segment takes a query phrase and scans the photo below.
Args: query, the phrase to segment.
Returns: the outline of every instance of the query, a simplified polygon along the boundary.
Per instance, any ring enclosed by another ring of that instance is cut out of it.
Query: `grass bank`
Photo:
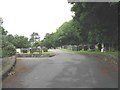
[[[94,51],[89,50],[85,51],[84,50],[78,51],[74,51],[66,49],[61,48],[60,50],[62,50],[68,52],[74,52],[82,54],[96,54],[100,55],[99,54],[104,55],[108,55],[118,58],[116,57],[120,57],[120,52],[106,52]]]
[[[49,51],[47,52],[42,52],[42,55],[50,55],[55,54],[53,52]],[[40,53],[38,52],[31,53],[29,52],[27,53],[16,53],[19,54],[41,54],[41,51]]]
[[[50,51],[46,52],[42,52],[42,55],[53,55],[54,53]]]
[[[44,52],[40,53],[42,52],[38,52],[30,53],[31,52],[25,53],[18,53],[17,52],[16,57],[51,57],[55,55],[53,52],[49,51],[48,52]]]

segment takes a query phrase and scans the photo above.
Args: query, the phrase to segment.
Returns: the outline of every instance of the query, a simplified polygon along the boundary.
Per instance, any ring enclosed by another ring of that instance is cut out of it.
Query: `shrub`
[[[16,50],[14,46],[10,43],[7,44],[9,45],[7,45],[3,48],[2,49],[2,57],[4,57],[11,56],[16,54]]]
[[[16,50],[14,45],[6,40],[4,36],[2,39],[2,42],[0,51],[2,54],[0,57],[8,57],[16,54]]]

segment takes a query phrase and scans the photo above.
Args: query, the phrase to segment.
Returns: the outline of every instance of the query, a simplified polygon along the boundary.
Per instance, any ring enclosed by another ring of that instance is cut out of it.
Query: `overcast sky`
[[[72,15],[73,15],[71,11],[70,10],[72,6],[71,4],[68,4],[67,0],[0,0],[0,17],[2,17],[4,22],[3,25],[6,30],[11,34],[16,35],[14,34],[23,35],[29,37],[32,33],[33,32],[38,32],[41,38],[42,40],[44,36],[47,33],[55,32],[57,28],[58,28],[66,21],[68,21],[72,19]]]

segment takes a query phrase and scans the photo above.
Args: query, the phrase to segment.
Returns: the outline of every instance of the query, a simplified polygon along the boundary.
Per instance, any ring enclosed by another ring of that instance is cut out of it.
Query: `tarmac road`
[[[50,50],[57,54],[56,55],[52,57],[36,58],[18,58],[16,67],[15,71],[17,72],[15,74],[7,77],[3,82],[3,88],[118,88],[118,71],[115,70],[112,66],[105,62],[104,62],[101,60],[93,58],[89,58],[86,56],[78,54],[71,52],[66,52],[56,49],[54,50]]]

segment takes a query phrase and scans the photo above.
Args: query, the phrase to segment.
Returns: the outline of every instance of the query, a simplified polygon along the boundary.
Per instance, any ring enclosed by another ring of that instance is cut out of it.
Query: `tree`
[[[14,44],[16,48],[29,48],[30,47],[30,43],[27,37],[23,36],[19,36],[18,35],[14,36],[15,40],[14,38]]]
[[[73,44],[73,45],[77,44],[78,46],[79,42],[80,44],[81,38],[78,32],[78,22],[76,21],[71,20],[68,22],[66,22],[61,25],[57,30],[55,33],[51,33],[50,35],[48,32],[45,36],[44,41],[43,39],[44,46],[48,47],[49,48],[53,47],[54,48],[59,46]]]
[[[7,35],[8,31],[6,31],[1,25],[0,27],[0,35]]]
[[[3,19],[0,18],[0,53],[0,57],[6,57],[11,56],[16,54],[16,50],[14,45],[7,40],[7,34],[8,32],[1,26],[3,22],[4,21],[1,21]]]
[[[16,54],[16,50],[14,45],[8,41],[7,42],[6,36],[3,35],[2,38],[2,56],[1,57],[11,56]],[[1,38],[0,37],[0,39],[1,39]]]
[[[43,42],[45,46],[50,48],[51,47],[56,47],[64,45],[68,45],[91,44],[93,45],[99,43],[104,43],[106,46],[107,48],[107,43],[110,44],[112,44],[112,47],[116,48],[118,41],[118,36],[117,31],[118,33],[117,24],[117,3],[101,2],[97,3],[99,2],[76,2],[73,4],[73,8],[72,6],[71,11],[75,13],[72,20],[69,21],[64,23],[59,27],[55,33],[47,34],[44,39]]]
[[[41,39],[40,38],[40,37],[38,33],[37,32],[33,32],[31,35],[30,42],[36,43],[34,42]]]
[[[85,2],[78,2],[80,3],[75,3],[71,9],[71,11],[75,12],[75,16],[74,14],[73,19],[78,21],[79,23],[79,25],[81,36],[83,40],[82,42],[89,43],[87,42],[96,43],[109,43],[110,45],[110,42],[113,44],[117,43],[118,40],[116,39],[118,38],[117,35],[118,30],[117,27],[117,13],[118,15],[117,10],[118,12],[117,8],[118,4],[117,3],[101,2],[102,3],[93,2],[89,3]]]
[[[42,46],[40,44],[42,43],[40,41],[36,41],[33,45],[33,47],[38,48],[36,47]]]
[[[12,34],[8,34],[6,37],[7,41],[8,41],[14,45],[15,45],[15,41],[16,41],[14,36]]]
[[[0,27],[3,23],[3,20],[0,16]]]

